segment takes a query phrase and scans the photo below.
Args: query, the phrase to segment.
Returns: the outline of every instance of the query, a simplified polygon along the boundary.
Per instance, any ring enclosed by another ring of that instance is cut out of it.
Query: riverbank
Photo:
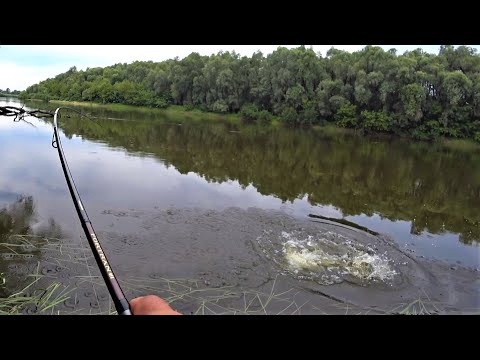
[[[181,117],[195,121],[203,120],[218,121],[227,121],[236,124],[243,124],[240,113],[233,113],[223,114],[203,111],[196,108],[190,109],[182,105],[171,105],[164,109],[141,106],[136,106],[121,104],[101,104],[93,102],[66,101],[62,100],[51,100],[47,103],[52,104],[70,106],[86,107],[100,109],[115,111],[128,111],[133,110],[147,114],[159,114],[166,115],[170,117]],[[274,127],[281,126],[281,121],[279,117],[273,116],[270,125]],[[39,102],[44,102],[43,100],[37,99],[26,99],[26,101]]]
[[[188,110],[185,106],[175,105],[171,105],[165,109],[161,109],[142,106],[134,106],[122,104],[102,104],[91,102],[63,101],[61,100],[50,100],[49,103],[52,104],[76,106],[86,107],[109,110],[116,111],[128,111],[133,109],[142,113],[155,114],[165,114],[169,116],[183,116],[191,120],[219,120],[233,122],[241,122],[240,114],[220,114],[209,112],[204,112],[198,109]]]
[[[199,109],[190,109],[185,106],[179,105],[171,105],[165,109],[154,108],[142,106],[136,106],[121,104],[101,104],[93,102],[86,102],[55,100],[49,100],[49,104],[84,107],[114,111],[127,111],[134,110],[145,114],[154,115],[154,114],[165,115],[172,118],[186,119],[189,121],[226,121],[235,124],[242,124],[241,114],[222,114],[210,112],[206,112]],[[390,139],[400,137],[412,141],[425,142],[425,140],[417,140],[407,136],[401,136],[390,133],[374,133],[364,134],[362,131],[348,128],[339,127],[332,123],[324,125],[313,125],[311,129],[329,136],[335,136],[345,134],[363,136],[370,138],[377,138]],[[480,144],[470,139],[460,139],[440,137],[430,142],[447,149],[462,151],[480,151]],[[282,126],[282,121],[278,116],[274,116],[269,127],[277,127]],[[43,102],[42,100],[36,99],[28,99],[28,101]]]

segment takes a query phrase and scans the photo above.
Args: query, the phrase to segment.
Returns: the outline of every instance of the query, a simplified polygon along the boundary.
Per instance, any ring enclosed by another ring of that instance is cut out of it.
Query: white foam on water
[[[327,232],[316,237],[310,235],[306,236],[296,231],[290,232],[283,231],[281,235],[284,240],[282,247],[282,252],[288,266],[289,271],[304,278],[318,278],[325,284],[337,283],[342,281],[341,275],[350,275],[362,280],[387,281],[392,280],[397,273],[391,268],[389,259],[374,252],[372,248],[358,244],[344,236],[331,232]]]

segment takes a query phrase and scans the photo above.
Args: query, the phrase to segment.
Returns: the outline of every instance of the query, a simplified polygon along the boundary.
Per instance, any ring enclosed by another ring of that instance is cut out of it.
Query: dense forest
[[[0,89],[0,96],[11,96],[15,97],[19,95],[21,92],[17,90],[15,90],[11,91],[10,88],[8,88],[5,90]]]
[[[250,57],[242,57],[234,52],[222,52],[207,57],[194,53],[181,60],[177,58],[161,62],[137,62],[79,71],[74,67],[65,73],[31,86],[22,93],[21,97],[48,100],[90,101],[102,103],[119,103],[163,108],[172,104],[221,113],[240,112],[245,121],[269,123],[273,114],[288,126],[306,126],[330,122],[341,126],[365,131],[388,132],[426,139],[442,136],[474,139],[480,142],[480,56],[475,49],[464,46],[440,46],[438,55],[423,52],[420,48],[397,56],[395,48],[386,51],[379,47],[366,46],[363,50],[351,53],[332,48],[323,56],[303,46],[295,49],[280,48],[267,56],[258,51]]]

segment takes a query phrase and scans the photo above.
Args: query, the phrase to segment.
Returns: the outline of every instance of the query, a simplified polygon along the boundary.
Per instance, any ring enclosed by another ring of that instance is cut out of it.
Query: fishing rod
[[[59,110],[67,107],[58,107],[54,114],[54,133],[52,141],[52,146],[57,149],[60,159],[65,177],[78,215],[87,239],[94,255],[96,261],[113,301],[118,314],[121,315],[132,315],[130,305],[123,292],[118,282],[96,235],[91,222],[84,207],[67,163],[61,142],[58,129],[58,120]],[[75,111],[75,109],[70,109]]]

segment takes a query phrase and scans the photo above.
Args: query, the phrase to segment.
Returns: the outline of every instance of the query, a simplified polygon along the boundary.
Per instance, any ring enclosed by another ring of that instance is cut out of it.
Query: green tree
[[[238,113],[247,103],[256,107],[255,122],[262,111],[279,116],[289,126],[307,125],[335,121],[339,126],[362,127],[369,131],[390,131],[401,134],[414,134],[419,137],[444,136],[474,138],[480,129],[480,55],[470,47],[443,45],[436,56],[418,49],[400,54],[394,49],[387,51],[375,46],[367,46],[361,50],[351,53],[331,48],[324,57],[303,46],[291,49],[281,47],[267,56],[258,51],[250,57],[240,56],[234,52],[220,52],[207,57],[193,53],[181,60],[177,58],[160,62],[147,61],[78,70],[75,66],[63,73],[27,88],[20,96],[26,98],[85,101],[104,103],[120,103],[164,108],[174,104],[209,111],[224,113]],[[355,107],[356,121],[348,115],[351,111],[350,105]],[[268,119],[264,112],[261,118]]]

